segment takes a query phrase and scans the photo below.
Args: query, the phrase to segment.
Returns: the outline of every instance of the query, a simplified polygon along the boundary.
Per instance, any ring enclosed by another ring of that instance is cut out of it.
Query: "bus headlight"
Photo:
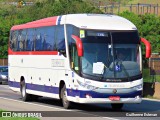
[[[94,90],[99,88],[91,85],[89,85],[85,83],[83,83],[78,80],[77,81],[80,86],[90,90]]]
[[[135,90],[139,91],[143,90],[143,85],[141,84],[139,85],[134,87]]]

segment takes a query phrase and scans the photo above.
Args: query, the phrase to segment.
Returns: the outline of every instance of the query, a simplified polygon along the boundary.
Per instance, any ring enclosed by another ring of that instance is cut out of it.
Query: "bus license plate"
[[[108,98],[112,101],[119,101],[120,99],[120,97],[118,96],[111,96]]]

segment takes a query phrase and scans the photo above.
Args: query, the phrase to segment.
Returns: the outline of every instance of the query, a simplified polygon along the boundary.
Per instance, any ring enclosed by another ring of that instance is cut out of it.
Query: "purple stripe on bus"
[[[116,93],[118,94],[110,93],[111,94],[107,93],[99,93],[92,91],[85,91],[79,90],[67,89],[67,95],[70,96],[74,96],[72,97],[79,96],[81,98],[86,98],[86,95],[89,95],[93,97],[91,98],[108,98],[110,96],[120,96],[120,98],[135,98],[136,96],[140,96],[142,95],[142,91],[136,91],[129,93],[122,94]],[[43,92],[50,93],[59,94],[59,89],[58,87],[50,86],[43,85],[31,84],[27,83],[26,86],[27,84],[27,89],[32,90],[40,91]],[[20,88],[20,86],[18,82],[9,81],[9,86],[17,88]]]

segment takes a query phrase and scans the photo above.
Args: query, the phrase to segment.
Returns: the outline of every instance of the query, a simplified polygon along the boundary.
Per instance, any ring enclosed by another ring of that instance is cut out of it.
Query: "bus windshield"
[[[82,41],[83,44],[84,54],[81,60],[82,65],[81,66],[81,70],[82,76],[89,79],[102,80],[107,80],[109,81],[114,79],[115,80],[121,80],[125,79],[130,80],[134,77],[139,76],[141,75],[140,58],[139,43],[139,39],[137,31],[122,31],[124,32],[118,31],[114,31],[110,32],[106,31],[86,30],[84,31],[80,30],[80,37]]]

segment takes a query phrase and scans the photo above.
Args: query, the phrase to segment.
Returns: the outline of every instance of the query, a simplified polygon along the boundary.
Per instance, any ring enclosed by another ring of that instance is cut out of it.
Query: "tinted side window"
[[[24,43],[25,39],[26,30],[18,30],[18,39],[17,37],[18,41],[17,51],[23,51],[24,50],[25,42]]]
[[[27,29],[26,36],[26,50],[24,51],[33,51],[33,45],[34,47],[33,43],[34,29]]]
[[[37,32],[36,42],[37,40],[36,44],[38,49],[35,50],[47,51],[51,51],[56,50],[56,48],[54,44],[55,44],[55,26],[50,27],[49,25],[49,27],[39,28]]]
[[[67,25],[67,35],[69,47],[69,54],[70,56],[71,68],[76,71],[79,75],[79,69],[80,71],[79,64],[79,59],[77,49],[75,40],[70,36],[74,35],[79,36],[79,28],[76,27],[72,25]]]
[[[60,26],[50,26],[38,28],[33,28],[21,30],[12,31],[11,33],[10,44],[10,48],[15,51],[50,51],[61,50],[65,50],[65,43],[64,30],[64,26],[62,25]]]
[[[57,26],[56,33],[57,33],[56,42],[57,50],[65,50],[65,43],[64,30],[64,26]]]
[[[10,48],[14,51],[18,50],[17,49],[18,41],[17,37],[18,39],[18,31],[11,31],[10,40]]]
[[[74,35],[79,36],[79,28],[76,27],[72,25],[67,25],[67,35],[69,46],[70,46],[73,41],[74,43],[74,41],[71,36]]]

